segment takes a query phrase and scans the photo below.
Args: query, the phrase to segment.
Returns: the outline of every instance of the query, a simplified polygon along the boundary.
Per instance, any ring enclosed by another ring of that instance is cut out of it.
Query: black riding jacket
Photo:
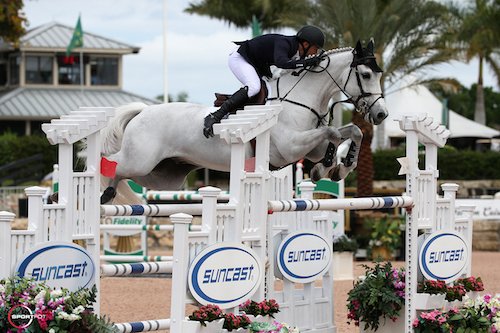
[[[303,59],[295,60],[292,59],[297,53],[299,46],[299,42],[296,36],[286,36],[278,34],[267,34],[253,38],[253,39],[241,42],[236,42],[237,45],[240,45],[238,51],[248,63],[252,65],[256,70],[259,76],[273,77],[269,66],[273,65],[280,68],[287,69],[291,69],[299,67],[303,67]]]

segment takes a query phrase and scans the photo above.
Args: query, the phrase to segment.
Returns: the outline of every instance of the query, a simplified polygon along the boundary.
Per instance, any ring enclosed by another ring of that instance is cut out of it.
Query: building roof
[[[72,38],[74,27],[70,27],[57,22],[51,22],[31,29],[20,39],[19,48],[23,51],[38,51],[65,52]],[[83,30],[83,48],[75,48],[73,52],[79,52],[82,50],[87,53],[118,53],[123,54],[138,53],[140,48],[91,33]],[[5,43],[0,43],[0,49],[13,48]]]
[[[156,100],[147,98],[118,89],[83,89],[83,94],[79,88],[37,88],[26,87],[15,89],[8,92],[0,93],[0,119],[5,120],[47,120],[59,117],[73,110],[77,110],[81,106],[108,106],[115,107],[133,102],[143,102],[147,104],[157,104],[162,102]]]

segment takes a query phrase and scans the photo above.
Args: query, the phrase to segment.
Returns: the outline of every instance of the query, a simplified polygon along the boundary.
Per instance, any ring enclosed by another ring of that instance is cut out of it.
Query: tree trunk
[[[361,144],[357,167],[356,166],[357,182],[357,197],[367,197],[373,195],[373,180],[374,174],[373,161],[373,157],[371,149],[371,145],[373,137],[373,125],[365,121],[359,112],[353,111],[352,122],[362,130],[363,135],[363,139]]]
[[[483,75],[483,58],[481,55],[479,58],[479,75],[476,90],[476,97],[475,106],[474,121],[483,125],[486,125],[486,119],[485,102],[484,98]]]

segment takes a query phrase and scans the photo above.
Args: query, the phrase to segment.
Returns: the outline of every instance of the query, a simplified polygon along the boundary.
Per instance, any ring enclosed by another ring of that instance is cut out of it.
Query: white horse
[[[319,66],[298,71],[289,71],[270,81],[271,91],[268,104],[281,103],[283,108],[277,124],[271,129],[270,164],[277,168],[285,166],[304,158],[317,163],[311,172],[313,181],[328,176],[335,180],[344,179],[356,166],[362,135],[361,131],[356,125],[348,125],[337,129],[328,125],[329,102],[332,98],[338,102],[353,103],[357,111],[363,113],[366,120],[374,124],[380,124],[388,115],[380,86],[381,72],[375,61],[372,41],[364,49],[359,42],[355,49],[349,48],[336,49],[324,52]],[[195,169],[206,168],[228,172],[230,167],[230,146],[218,137],[205,138],[202,133],[204,117],[215,108],[191,103],[171,103],[149,106],[139,103],[117,108],[116,115],[103,131],[102,154],[109,160],[117,162],[116,174],[101,198],[103,204],[114,198],[116,185],[123,179],[130,179],[150,189],[179,189],[188,173]],[[336,148],[347,139],[352,140],[347,158],[337,164],[335,156]],[[247,157],[252,157],[253,151],[249,143],[246,148]],[[348,97],[341,101],[342,93]]]

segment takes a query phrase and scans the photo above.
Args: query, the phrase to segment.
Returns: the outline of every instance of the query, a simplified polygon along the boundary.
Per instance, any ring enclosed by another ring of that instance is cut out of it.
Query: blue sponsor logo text
[[[322,248],[324,249],[312,249],[296,251],[292,251],[288,252],[288,256],[287,261],[289,263],[293,262],[312,261],[325,260],[326,248]]]
[[[430,264],[435,263],[446,262],[459,261],[463,260],[464,256],[464,248],[463,248],[458,249],[441,251],[436,251],[430,252],[429,257],[429,262]]]
[[[82,263],[72,264],[51,266],[41,267],[36,267],[32,269],[31,276],[37,281],[56,280],[61,279],[82,277],[86,275],[86,268],[88,265],[87,260]]]
[[[213,269],[207,269],[204,271],[202,283],[218,283],[223,282],[244,281],[252,279],[252,273],[254,269],[253,265],[245,267],[236,267]]]

